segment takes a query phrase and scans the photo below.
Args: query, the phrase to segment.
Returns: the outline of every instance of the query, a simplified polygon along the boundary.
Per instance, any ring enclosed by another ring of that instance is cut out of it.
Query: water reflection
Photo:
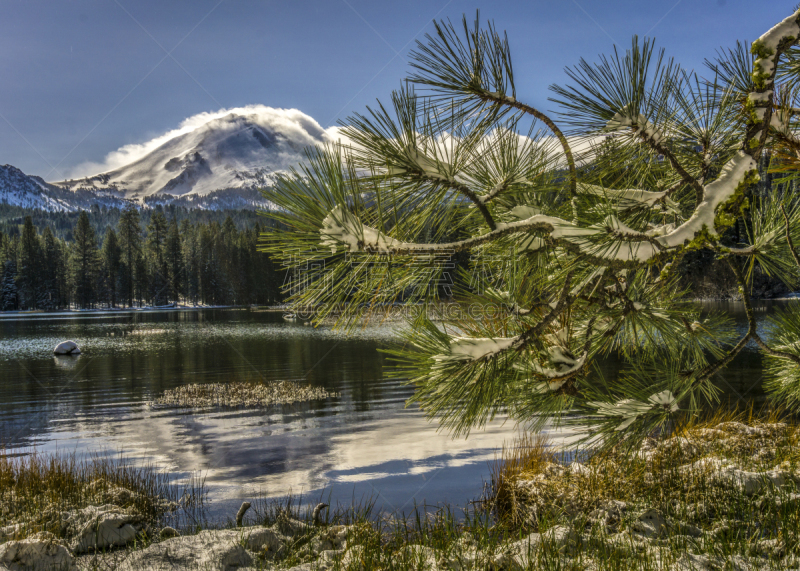
[[[111,454],[121,450],[133,460],[150,460],[183,476],[198,469],[206,475],[215,511],[225,517],[240,499],[262,493],[270,497],[303,492],[312,496],[326,487],[336,501],[348,502],[352,497],[373,496],[388,510],[416,501],[465,503],[479,494],[496,448],[515,434],[514,424],[498,422],[464,440],[455,440],[426,421],[420,410],[403,406],[412,389],[399,382],[383,379],[384,355],[377,350],[387,345],[396,335],[390,327],[366,328],[346,337],[329,329],[316,329],[282,321],[281,314],[212,310],[189,312],[0,320],[0,437],[7,447],[18,449],[102,451]],[[166,389],[190,382],[222,382],[262,378],[307,380],[342,395],[327,401],[257,410],[217,410],[198,413],[152,408],[147,402]],[[51,352],[56,343],[67,338],[77,340],[83,352],[79,357],[54,358]]]
[[[463,440],[455,440],[426,421],[419,409],[403,406],[412,389],[397,381],[383,379],[384,355],[377,350],[395,338],[391,327],[364,328],[347,337],[325,328],[317,329],[283,321],[281,314],[238,310],[198,311],[0,319],[0,440],[7,448],[116,453],[121,450],[131,459],[152,461],[183,476],[200,469],[207,477],[214,512],[221,517],[230,516],[241,499],[260,494],[279,497],[291,491],[314,497],[324,488],[341,502],[372,495],[385,509],[407,508],[414,502],[449,502],[462,505],[479,494],[497,448],[517,432],[512,423],[497,422]],[[222,382],[260,378],[303,380],[341,394],[336,399],[260,410],[216,410],[190,414],[151,407],[147,402],[163,391],[190,382]],[[726,401],[760,395],[760,356],[747,351],[717,380]],[[76,339],[83,353],[76,357],[52,357],[52,348],[63,339]],[[742,329],[746,326],[741,306],[716,303],[716,308],[732,312]],[[778,303],[760,305],[759,316],[769,313]],[[604,366],[612,375],[617,365],[612,360]]]

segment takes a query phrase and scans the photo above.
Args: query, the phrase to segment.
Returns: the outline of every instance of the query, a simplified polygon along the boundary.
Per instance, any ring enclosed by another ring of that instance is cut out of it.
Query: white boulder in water
[[[60,343],[56,346],[54,350],[54,354],[59,355],[76,355],[80,354],[80,350],[78,346],[74,341],[69,340]]]

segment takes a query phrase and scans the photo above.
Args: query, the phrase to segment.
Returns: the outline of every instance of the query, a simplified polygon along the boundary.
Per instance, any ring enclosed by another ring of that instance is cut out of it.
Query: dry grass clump
[[[648,438],[636,453],[615,450],[587,457],[585,462],[566,464],[563,456],[555,453],[544,435],[524,435],[519,441],[504,447],[502,455],[493,468],[491,502],[500,521],[512,528],[540,529],[563,517],[571,519],[591,514],[622,502],[627,505],[654,508],[667,515],[706,529],[712,528],[724,520],[743,521],[742,529],[748,528],[747,517],[764,531],[764,513],[769,513],[769,502],[775,502],[773,513],[786,512],[786,504],[781,508],[781,496],[793,493],[800,462],[800,428],[789,422],[781,422],[778,414],[758,417],[745,413],[728,412],[703,419],[694,418],[678,424],[672,433],[658,440]],[[784,482],[782,486],[764,486],[764,494],[745,493],[741,486],[730,484],[740,475],[772,473],[774,482]],[[793,516],[800,520],[800,503],[791,496],[798,513]]]
[[[79,457],[75,454],[33,454],[12,456],[0,455],[0,539],[22,538],[41,531],[47,531],[62,536],[62,513],[72,510],[81,509],[91,505],[113,504],[141,517],[146,523],[159,524],[166,515],[180,507],[184,509],[201,508],[205,494],[203,482],[192,480],[184,486],[178,486],[173,483],[170,475],[151,466],[133,467],[121,457],[113,458],[94,456]]]
[[[163,395],[154,400],[153,404],[177,407],[202,408],[219,406],[228,407],[260,407],[318,400],[323,400],[339,395],[323,388],[291,381],[276,381],[268,382],[251,382],[214,383],[185,385],[165,391]]]
[[[491,479],[493,491],[492,500],[500,518],[513,527],[523,526],[529,518],[531,498],[525,489],[517,484],[521,481],[544,481],[552,470],[560,465],[559,456],[553,449],[547,435],[540,433],[524,433],[510,445],[504,444],[499,460],[492,466]]]

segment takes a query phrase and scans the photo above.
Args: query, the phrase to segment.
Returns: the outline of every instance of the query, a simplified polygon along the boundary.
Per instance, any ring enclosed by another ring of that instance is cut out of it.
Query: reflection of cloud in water
[[[199,471],[205,478],[210,492],[212,516],[225,517],[238,501],[261,496],[278,497],[328,488],[338,500],[379,492],[388,506],[401,505],[423,486],[420,497],[435,502],[439,496],[450,494],[445,499],[463,504],[477,495],[500,448],[518,433],[513,422],[495,421],[481,431],[473,431],[468,439],[454,439],[435,424],[428,422],[420,410],[399,408],[365,418],[351,412],[327,410],[326,416],[302,411],[283,413],[272,411],[223,411],[182,415],[173,410],[161,410],[139,405],[125,417],[109,417],[99,422],[97,417],[73,418],[67,431],[54,434],[58,439],[44,447],[120,450],[130,459],[147,461],[184,477]],[[568,435],[558,435],[554,440],[563,442]]]
[[[198,468],[206,470],[207,480],[217,500],[237,499],[262,494],[273,497],[328,487],[349,493],[353,485],[390,478],[412,476],[421,481],[443,469],[473,467],[472,473],[462,474],[466,478],[474,478],[469,487],[479,486],[499,448],[517,434],[514,423],[494,422],[483,431],[474,431],[468,439],[453,439],[426,420],[420,411],[409,410],[389,413],[376,420],[336,427],[335,417],[296,420],[264,437],[261,423],[253,423],[254,418],[243,416],[208,415],[176,424],[176,418],[151,417],[139,433],[149,441],[159,443],[159,454],[168,456],[180,472]]]

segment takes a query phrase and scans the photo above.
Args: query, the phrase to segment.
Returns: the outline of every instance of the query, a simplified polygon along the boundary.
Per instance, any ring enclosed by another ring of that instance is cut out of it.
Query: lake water
[[[324,327],[318,329],[284,321],[280,313],[243,310],[187,311],[25,316],[11,315],[0,317],[0,443],[10,452],[40,451],[122,453],[132,461],[151,461],[183,479],[196,472],[207,478],[211,517],[232,517],[241,501],[258,496],[274,497],[301,493],[313,504],[321,495],[343,504],[370,497],[383,511],[408,511],[416,503],[464,505],[479,496],[499,447],[518,433],[513,423],[499,421],[465,439],[454,439],[426,420],[418,408],[404,406],[413,389],[383,376],[386,357],[378,351],[396,339],[392,327],[368,327],[347,336]],[[341,394],[326,401],[261,409],[193,411],[150,407],[149,402],[166,389],[193,382],[225,382],[256,379],[305,381]],[[728,401],[760,395],[760,357],[748,352],[718,380]],[[53,357],[51,348],[64,339],[76,339],[84,353],[77,357]],[[720,307],[742,317],[737,304]],[[775,304],[760,305],[760,316],[768,312]]]

